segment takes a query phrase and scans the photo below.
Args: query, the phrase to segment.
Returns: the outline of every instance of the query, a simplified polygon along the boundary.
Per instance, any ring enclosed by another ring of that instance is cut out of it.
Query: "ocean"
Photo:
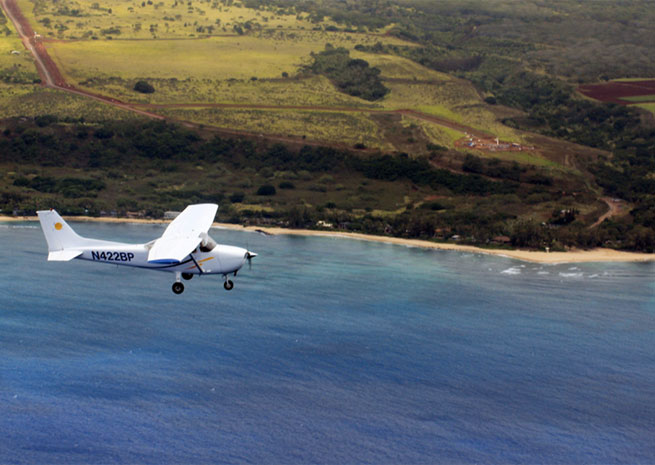
[[[439,463],[530,464],[655,464],[655,263],[532,264],[501,257],[322,237],[270,236],[240,231],[212,229],[217,242],[246,247],[260,254],[236,277],[233,291],[225,291],[219,276],[194,277],[179,297],[171,292],[172,274],[76,261],[61,263],[46,261],[46,243],[36,222],[0,224],[0,464],[207,464],[435,464]],[[72,223],[80,235],[141,243],[160,236],[164,225]]]

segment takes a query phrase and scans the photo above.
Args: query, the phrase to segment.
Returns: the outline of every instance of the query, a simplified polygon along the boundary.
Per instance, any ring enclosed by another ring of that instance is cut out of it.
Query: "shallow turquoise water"
[[[654,463],[655,459],[655,264],[592,264],[543,266],[483,255],[417,249],[359,241],[288,236],[267,237],[247,232],[212,230],[218,242],[249,247],[258,253],[251,271],[243,270],[230,293],[223,290],[220,277],[194,278],[180,297],[170,291],[174,275],[83,262],[53,263],[45,261],[46,246],[37,223],[0,224],[0,463]],[[159,236],[163,225],[73,224],[82,235],[141,243]]]

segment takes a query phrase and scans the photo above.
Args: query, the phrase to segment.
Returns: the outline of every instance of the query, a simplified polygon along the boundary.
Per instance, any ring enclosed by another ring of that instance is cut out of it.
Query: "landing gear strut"
[[[180,277],[184,275],[179,272],[176,272],[176,282],[172,284],[172,289],[174,293],[179,295],[180,294],[184,291],[184,286],[181,282],[181,281]]]

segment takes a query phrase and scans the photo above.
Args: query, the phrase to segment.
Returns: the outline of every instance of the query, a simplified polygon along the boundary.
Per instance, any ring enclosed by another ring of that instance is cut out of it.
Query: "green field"
[[[133,90],[136,79],[110,78],[90,78],[80,83],[79,87],[98,93],[114,97],[127,102],[164,104],[211,103],[253,105],[316,106],[360,108],[380,108],[379,104],[369,102],[338,92],[326,78],[321,76],[311,76],[306,78],[262,80],[221,80],[188,78],[183,80],[173,79],[148,79],[157,91],[151,94],[141,94]]]
[[[350,52],[353,58],[360,58],[366,60],[370,65],[380,69],[384,79],[397,79],[438,82],[446,82],[453,81],[454,78],[444,73],[432,70],[408,59],[394,55],[366,53],[354,50]]]
[[[655,114],[655,103],[650,103],[652,104],[639,104],[635,106],[645,109]]]
[[[338,108],[383,110],[414,109],[484,130],[490,130],[504,139],[522,141],[519,133],[499,123],[469,82],[432,70],[401,56],[355,51],[355,45],[414,46],[410,42],[385,34],[392,26],[379,30],[362,27],[348,29],[325,18],[318,24],[307,15],[292,8],[283,9],[263,6],[252,10],[232,1],[215,1],[155,3],[117,0],[106,6],[89,0],[48,2],[44,0],[18,0],[36,32],[59,40],[46,42],[47,49],[68,81],[76,87],[134,104],[223,104],[253,106],[297,106],[303,109],[233,108],[165,108],[154,110],[160,114],[184,121],[256,133],[298,137],[345,145],[361,144],[385,150],[399,149],[423,153],[427,142],[452,147],[459,133],[432,123],[413,119],[410,123],[418,128],[411,137],[398,136],[407,129],[404,117],[396,129],[365,113],[339,112]],[[382,100],[371,102],[342,93],[325,77],[302,74],[302,68],[312,62],[311,54],[323,50],[327,44],[351,50],[351,58],[363,59],[381,71],[381,79],[391,91]],[[2,94],[5,108],[16,107],[8,114],[34,114],[39,106],[37,95],[24,89],[26,96],[9,98],[6,90]],[[74,98],[54,99],[47,95],[47,101],[58,101],[54,113],[62,114],[67,110],[82,115],[85,110]],[[156,88],[152,95],[134,92],[134,83],[144,78]],[[90,103],[88,111],[94,116],[99,103]],[[335,111],[327,112],[312,107],[333,107]]]
[[[32,56],[24,48],[10,21],[6,21],[0,29],[0,81],[9,84],[21,84],[30,83],[39,78]]]
[[[460,139],[466,135],[461,132],[429,121],[419,120],[415,118],[405,117],[403,119],[405,125],[410,124],[415,124],[421,128],[429,141],[436,144],[447,147],[454,147],[454,142]]]
[[[384,140],[377,125],[363,113],[348,113],[321,111],[278,110],[254,110],[191,108],[189,109],[173,109],[157,110],[159,114],[177,119],[228,129],[236,129],[258,134],[267,134],[285,137],[289,136],[305,138],[327,144],[340,144],[350,147],[358,143],[362,143],[369,147],[374,147],[384,150],[390,150],[394,148]]]
[[[395,149],[423,153],[427,142],[452,148],[463,133],[430,122],[405,117],[393,123],[363,113],[339,112],[339,108],[386,110],[413,109],[489,132],[506,140],[524,142],[523,134],[502,124],[469,82],[432,70],[401,56],[354,51],[355,45],[408,45],[400,39],[364,28],[356,32],[326,30],[335,24],[325,20],[318,26],[305,15],[292,10],[252,9],[223,2],[202,2],[192,5],[117,1],[105,6],[90,1],[53,3],[40,0],[19,0],[36,29],[44,35],[65,39],[46,43],[49,52],[69,82],[80,88],[131,103],[144,104],[180,104],[209,103],[251,106],[284,106],[288,109],[256,108],[161,108],[154,111],[177,120],[262,134],[293,137],[344,145],[360,144],[385,150]],[[353,58],[363,59],[381,71],[381,78],[390,91],[382,100],[371,102],[344,94],[323,76],[297,76],[302,67],[312,62],[311,54],[324,49],[327,43],[349,49]],[[3,104],[12,114],[32,114],[39,111],[39,94],[23,89],[23,97],[14,96]],[[45,101],[56,102],[53,112],[97,115],[98,102],[82,106],[77,98],[53,98],[48,94]],[[134,82],[146,79],[156,88],[152,95],[134,92]],[[325,112],[311,107],[333,107],[335,111]],[[111,114],[122,114],[122,110],[112,110]],[[290,106],[304,107],[293,111]]]
[[[228,1],[203,0],[192,2],[173,1],[169,2],[146,2],[126,0],[114,0],[106,5],[92,0],[61,0],[54,2],[43,0],[20,0],[21,4],[34,11],[39,27],[35,28],[44,36],[63,39],[102,39],[106,38],[141,39],[151,39],[190,38],[223,35],[260,34],[272,37],[287,34],[301,35],[306,33],[323,34],[326,27],[338,27],[330,18],[324,18],[319,25],[309,20],[307,14],[297,13],[291,8],[261,7],[257,9],[246,8],[236,2]],[[380,34],[360,27],[356,32],[347,32],[339,27],[340,31],[326,32],[333,43],[343,40],[371,44],[380,39]],[[393,44],[408,44],[400,39],[384,38]]]
[[[108,121],[116,119],[125,120],[143,119],[144,117],[130,111],[122,109],[80,96],[61,92],[32,85],[16,86],[17,85],[7,86],[0,83],[0,113],[4,118],[19,117],[34,117],[42,115],[52,115],[63,120],[85,120],[90,122],[103,121]]]
[[[621,97],[621,100],[625,100],[625,101],[637,103],[644,102],[655,102],[655,94],[649,94],[647,95],[636,96],[626,97]]]
[[[130,41],[95,41],[59,43],[50,46],[51,52],[69,79],[83,88],[129,102],[166,104],[185,103],[219,103],[223,104],[340,107],[368,109],[415,109],[480,128],[490,128],[506,140],[522,141],[517,132],[499,123],[469,83],[428,69],[402,57],[354,52],[353,56],[379,66],[390,93],[378,102],[370,102],[341,93],[325,77],[281,78],[282,71],[294,76],[313,50],[319,50],[326,44],[319,42],[283,41],[279,44],[269,42],[259,37],[217,37],[190,42],[165,40],[139,42],[139,49]],[[347,113],[327,118],[320,112],[310,118],[306,112],[284,113],[290,119],[274,117],[275,112],[246,109],[242,111],[198,109],[193,110],[169,109],[159,113],[198,123],[259,133],[304,136],[312,140],[345,143],[360,143],[379,148],[393,147],[379,136],[380,130],[363,115],[357,116]],[[433,129],[424,132],[428,141],[452,147],[453,138]],[[139,94],[133,90],[134,82],[140,78],[148,79],[157,91],[152,94]],[[134,61],[141,64],[138,68],[133,66]]]

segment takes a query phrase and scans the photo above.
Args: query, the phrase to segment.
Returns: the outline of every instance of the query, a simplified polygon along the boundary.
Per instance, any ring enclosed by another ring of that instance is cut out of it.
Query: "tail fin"
[[[49,261],[67,261],[79,256],[82,252],[74,249],[83,245],[85,240],[74,231],[61,217],[55,210],[36,211],[48,245],[48,249],[49,253],[48,258]]]

